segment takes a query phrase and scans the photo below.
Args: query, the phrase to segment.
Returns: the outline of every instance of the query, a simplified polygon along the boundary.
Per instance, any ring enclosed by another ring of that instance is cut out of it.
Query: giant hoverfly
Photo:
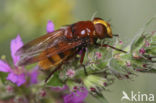
[[[95,18],[91,21],[80,21],[76,23],[63,27],[55,31],[42,36],[26,44],[22,47],[16,52],[16,55],[19,55],[21,58],[17,65],[20,66],[31,64],[37,62],[38,62],[40,67],[44,70],[48,70],[53,67],[55,67],[55,68],[51,74],[53,74],[56,70],[60,69],[63,64],[67,61],[74,57],[75,57],[78,52],[82,51],[80,60],[80,64],[83,65],[83,61],[87,47],[94,45],[98,46],[109,47],[123,52],[125,51],[116,48],[107,44],[103,44],[103,45],[97,43],[97,39],[111,38],[113,37],[111,28],[109,24],[109,23],[100,18]]]

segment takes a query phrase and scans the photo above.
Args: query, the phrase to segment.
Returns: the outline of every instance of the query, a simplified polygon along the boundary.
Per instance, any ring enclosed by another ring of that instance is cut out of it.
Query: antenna
[[[92,21],[97,13],[97,11],[96,11],[92,14],[91,19]]]

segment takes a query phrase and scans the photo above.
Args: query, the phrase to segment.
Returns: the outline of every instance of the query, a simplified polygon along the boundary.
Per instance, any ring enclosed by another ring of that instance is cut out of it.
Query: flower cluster
[[[130,74],[134,74],[136,72],[134,71],[143,72],[150,72],[154,73],[156,68],[155,68],[154,64],[156,63],[155,58],[156,53],[155,48],[156,33],[154,32],[150,32],[146,33],[143,28],[141,30],[137,35],[137,37],[133,40],[131,44],[127,46],[128,47],[124,49],[129,53],[123,54],[125,53],[113,53],[113,57],[110,59],[110,63],[109,66],[116,75],[121,78],[122,77],[128,77],[129,79]],[[117,43],[116,45],[118,46],[119,44]]]

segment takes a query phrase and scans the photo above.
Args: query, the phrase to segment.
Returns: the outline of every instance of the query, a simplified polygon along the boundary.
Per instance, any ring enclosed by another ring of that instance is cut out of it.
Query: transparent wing
[[[53,32],[49,34],[47,34],[32,41],[22,47],[17,51],[16,55],[19,55],[21,58],[19,62],[16,64],[20,66],[34,63],[44,59],[53,55],[58,54],[65,51],[76,47],[82,44],[83,41],[81,40],[71,41],[67,40],[63,34],[64,32],[63,30],[60,30]]]

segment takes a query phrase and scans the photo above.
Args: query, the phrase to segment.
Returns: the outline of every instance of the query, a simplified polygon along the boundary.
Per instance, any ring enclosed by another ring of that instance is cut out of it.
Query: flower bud
[[[100,88],[104,88],[104,83],[108,82],[107,81],[105,78],[93,75],[91,75],[87,76],[84,80],[84,82],[85,86],[89,89],[87,90],[94,90],[91,88],[98,88],[96,87]]]
[[[145,49],[143,48],[142,47],[139,51],[139,52],[142,56],[145,52]]]
[[[39,97],[43,97],[42,98],[46,96],[47,94],[45,90],[41,90],[39,94],[41,96]]]
[[[13,92],[14,88],[12,86],[8,85],[6,87],[6,91],[10,93]]]
[[[66,74],[69,78],[73,78],[75,75],[75,70],[71,69],[68,69],[66,73]]]

